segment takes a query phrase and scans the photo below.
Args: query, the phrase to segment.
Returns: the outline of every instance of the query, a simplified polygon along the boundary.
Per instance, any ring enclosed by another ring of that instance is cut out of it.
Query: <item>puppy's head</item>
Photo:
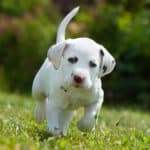
[[[98,77],[100,78],[111,72],[115,66],[115,61],[111,54],[102,46],[98,44],[92,40],[87,38],[79,38],[75,39],[72,39],[66,40],[51,47],[48,52],[48,57],[49,59],[52,63],[55,69],[56,69],[60,70],[64,80],[64,85],[82,88],[87,88],[85,89],[91,88],[93,84]]]

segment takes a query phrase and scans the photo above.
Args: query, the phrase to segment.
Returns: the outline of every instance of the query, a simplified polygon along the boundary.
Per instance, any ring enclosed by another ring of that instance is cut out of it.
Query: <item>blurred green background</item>
[[[56,34],[57,28],[62,18],[73,8],[78,5],[81,7],[80,11],[74,20],[69,24],[67,32],[67,37],[75,38],[81,36],[87,36],[104,45],[112,54],[116,59],[117,65],[113,73],[103,78],[103,87],[105,91],[105,103],[136,105],[138,105],[149,110],[150,106],[150,61],[150,0],[81,0],[28,0],[24,1],[20,0],[1,0],[0,3],[0,90],[14,92],[18,92],[26,94],[31,92],[32,83],[34,76],[40,67],[44,60],[48,49],[52,43],[55,43]]]

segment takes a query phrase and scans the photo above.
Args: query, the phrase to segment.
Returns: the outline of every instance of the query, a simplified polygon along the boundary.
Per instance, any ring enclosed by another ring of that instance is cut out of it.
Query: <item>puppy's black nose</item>
[[[74,81],[79,84],[80,84],[84,81],[84,77],[78,76],[79,75],[74,75]]]

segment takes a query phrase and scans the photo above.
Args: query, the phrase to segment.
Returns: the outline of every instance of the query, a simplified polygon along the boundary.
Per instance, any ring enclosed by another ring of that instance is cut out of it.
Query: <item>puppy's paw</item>
[[[88,132],[93,130],[94,128],[95,123],[95,119],[93,118],[91,118],[87,119],[89,118],[85,119],[83,118],[82,120],[78,121],[77,126],[78,127],[80,131],[84,132]]]
[[[57,127],[53,127],[55,128],[49,129],[50,133],[54,136],[61,136],[61,137],[65,136],[62,130],[61,130]]]

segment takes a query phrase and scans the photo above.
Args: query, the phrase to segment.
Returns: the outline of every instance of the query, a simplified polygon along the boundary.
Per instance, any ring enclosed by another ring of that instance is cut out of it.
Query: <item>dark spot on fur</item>
[[[64,49],[66,49],[70,46],[67,44],[66,44],[65,45]]]
[[[100,52],[101,56],[104,56],[104,52],[101,48]]]
[[[107,66],[105,64],[103,67],[103,73],[105,73],[107,69]]]
[[[67,92],[67,91],[63,86],[59,87],[65,92]]]
[[[54,127],[55,130],[59,130],[59,128],[58,127]]]

